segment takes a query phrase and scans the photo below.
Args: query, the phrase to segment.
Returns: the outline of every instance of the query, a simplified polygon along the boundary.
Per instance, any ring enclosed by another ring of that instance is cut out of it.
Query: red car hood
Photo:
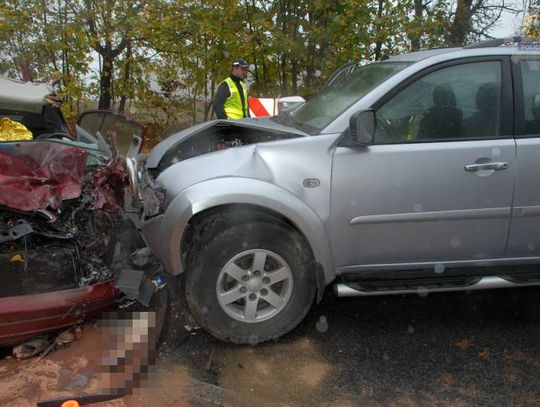
[[[82,182],[86,166],[87,151],[78,148],[48,141],[31,141],[33,142],[3,144],[0,148],[0,204],[20,211],[31,211],[49,207],[55,209],[59,207],[62,201],[79,197],[82,190]]]

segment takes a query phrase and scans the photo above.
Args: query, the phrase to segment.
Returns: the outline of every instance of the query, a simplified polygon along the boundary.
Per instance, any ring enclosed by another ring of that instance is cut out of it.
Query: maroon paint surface
[[[63,200],[77,198],[81,193],[83,176],[85,171],[87,152],[78,148],[47,141],[26,142],[5,144],[0,150],[0,204],[10,208],[22,211],[32,211],[49,207],[54,209],[58,208]]]
[[[117,292],[112,281],[106,281],[89,286],[59,291],[47,292],[47,293],[0,298],[0,345],[13,344],[32,337],[39,333],[51,331],[67,327],[93,317],[102,312],[115,307]]]

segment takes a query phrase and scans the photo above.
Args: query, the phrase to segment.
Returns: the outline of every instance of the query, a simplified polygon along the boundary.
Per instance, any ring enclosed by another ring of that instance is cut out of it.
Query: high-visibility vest
[[[235,82],[229,77],[223,81],[228,85],[230,92],[229,98],[225,101],[224,106],[224,110],[226,114],[228,119],[240,119],[244,117],[248,117],[248,94],[246,84],[242,81],[240,81],[243,90],[244,96],[244,104],[242,104],[242,100],[237,86]]]

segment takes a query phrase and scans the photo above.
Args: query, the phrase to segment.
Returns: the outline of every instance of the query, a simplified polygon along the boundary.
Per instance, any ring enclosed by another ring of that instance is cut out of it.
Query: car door
[[[517,151],[516,180],[514,200],[508,245],[506,253],[506,257],[540,257],[540,251],[540,112],[540,61],[537,55],[512,56],[516,98],[516,137]]]
[[[128,152],[131,146],[133,137],[137,136],[141,138],[141,147],[148,137],[149,127],[141,123],[122,114],[108,110],[89,110],[84,112],[78,117],[77,124],[77,130],[81,129],[89,133],[90,135],[95,136],[98,131],[103,137],[110,131],[116,133],[116,140],[120,154],[125,156]],[[77,135],[81,138],[81,134]]]
[[[516,147],[512,132],[512,95],[509,60],[499,57],[462,60],[432,67],[411,78],[373,106],[377,122],[374,143],[366,148],[337,146],[333,161],[331,205],[331,234],[338,271],[351,271],[377,267],[410,267],[412,263],[437,264],[454,264],[502,257],[508,236],[514,177]]]

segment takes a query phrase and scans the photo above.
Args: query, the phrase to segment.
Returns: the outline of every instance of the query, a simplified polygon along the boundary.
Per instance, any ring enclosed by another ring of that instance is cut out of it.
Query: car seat
[[[462,110],[456,107],[456,100],[454,92],[451,85],[444,83],[436,86],[432,94],[433,102],[434,106],[429,109],[420,122],[418,134],[418,139],[436,139],[455,138],[462,137],[461,133],[462,127]]]
[[[481,85],[478,89],[476,97],[476,105],[478,110],[466,121],[467,137],[474,138],[485,138],[496,137],[499,124],[498,115],[499,111],[500,89],[499,85],[494,82],[489,82]]]
[[[534,118],[526,121],[526,134],[540,134],[540,93],[533,96],[531,111]]]

